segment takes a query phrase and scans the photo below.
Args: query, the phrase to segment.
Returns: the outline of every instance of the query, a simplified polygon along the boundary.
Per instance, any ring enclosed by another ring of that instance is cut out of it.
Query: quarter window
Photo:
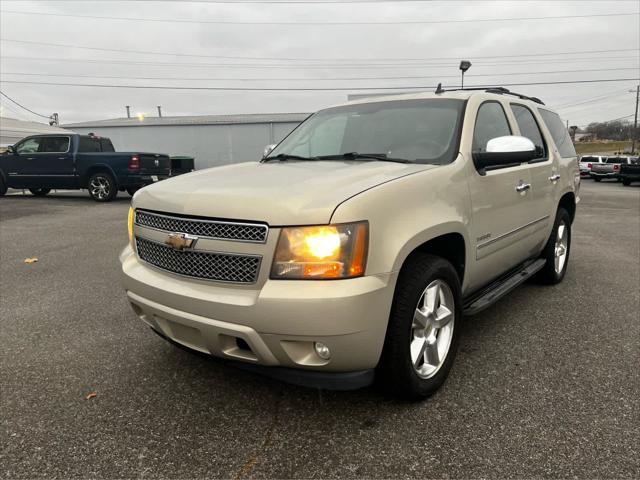
[[[544,141],[538,125],[531,111],[526,107],[521,105],[514,104],[510,105],[521,133],[521,135],[531,140],[536,147],[537,154],[536,158],[545,158],[547,155]]]
[[[19,154],[27,154],[34,153],[38,152],[41,140],[40,136],[39,137],[31,138],[26,140],[20,144],[16,148],[16,152]]]
[[[499,102],[484,102],[480,107],[477,114],[473,139],[473,153],[478,153],[486,151],[487,142],[492,139],[498,137],[511,135],[511,130],[503,108]]]
[[[577,155],[569,134],[567,129],[558,115],[558,114],[540,108],[539,111],[545,124],[550,132],[561,157],[576,157]]]

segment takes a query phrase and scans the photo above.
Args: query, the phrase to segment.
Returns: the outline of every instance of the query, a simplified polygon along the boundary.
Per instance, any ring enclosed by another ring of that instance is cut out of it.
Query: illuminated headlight
[[[128,234],[129,244],[132,245],[133,243],[133,233],[134,213],[134,208],[130,207],[128,215]]]
[[[364,274],[368,241],[368,222],[363,222],[348,224],[283,228],[280,234],[271,272],[271,279],[338,279],[358,277]]]

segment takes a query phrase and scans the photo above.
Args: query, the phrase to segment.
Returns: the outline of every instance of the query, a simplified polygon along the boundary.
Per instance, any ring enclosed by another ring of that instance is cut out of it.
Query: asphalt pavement
[[[564,282],[551,288],[528,283],[488,310],[467,320],[459,354],[446,385],[433,397],[421,403],[405,403],[386,396],[372,388],[351,392],[319,391],[278,383],[172,347],[145,327],[131,311],[119,281],[118,254],[126,242],[126,221],[129,197],[121,193],[112,204],[96,204],[83,192],[56,192],[45,198],[17,195],[0,198],[0,476],[7,478],[196,478],[297,477],[510,478],[517,477],[640,478],[640,185],[583,181],[568,272]],[[36,257],[39,261],[27,265],[23,260]]]

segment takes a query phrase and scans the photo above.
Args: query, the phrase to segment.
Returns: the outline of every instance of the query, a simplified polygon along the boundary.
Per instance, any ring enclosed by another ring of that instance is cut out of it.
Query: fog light
[[[323,343],[319,342],[314,342],[314,347],[317,354],[320,358],[324,360],[328,360],[330,358],[331,354],[329,347]]]

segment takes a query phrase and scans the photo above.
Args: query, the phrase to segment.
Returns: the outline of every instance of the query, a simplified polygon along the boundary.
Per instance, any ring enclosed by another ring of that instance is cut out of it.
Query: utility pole
[[[635,149],[637,137],[638,136],[637,132],[638,124],[638,108],[640,97],[640,85],[638,85],[636,89],[636,103],[635,107],[634,128],[632,134],[632,144],[631,153],[635,155]]]
[[[130,107],[131,106],[127,105],[124,107],[126,108],[127,118],[131,118],[130,111]]]

